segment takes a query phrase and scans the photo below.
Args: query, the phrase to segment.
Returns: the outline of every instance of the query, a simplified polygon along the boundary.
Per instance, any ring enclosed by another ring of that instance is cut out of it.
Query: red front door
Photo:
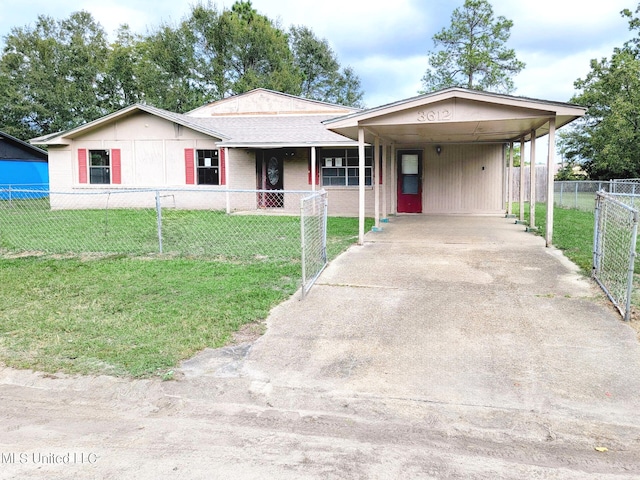
[[[398,213],[422,213],[422,151],[399,151],[397,160],[398,168],[398,183],[397,192]]]

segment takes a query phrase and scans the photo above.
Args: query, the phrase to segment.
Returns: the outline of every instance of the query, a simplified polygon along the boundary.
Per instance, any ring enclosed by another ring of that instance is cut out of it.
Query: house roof
[[[18,150],[24,152],[24,155],[20,155],[19,160],[25,160],[34,159],[47,160],[48,154],[46,151],[36,147],[22,140],[0,131],[0,142],[6,142],[12,146],[13,148],[8,149],[11,151],[11,159],[16,159],[15,151]],[[0,159],[4,159],[6,155],[3,155],[4,149],[0,147]]]
[[[147,105],[136,104],[76,128],[32,139],[31,144],[68,145],[75,138],[100,128],[114,121],[144,112],[215,138],[220,146],[255,148],[267,148],[309,146],[332,146],[355,145],[359,127],[365,128],[365,142],[372,144],[376,136],[399,145],[430,143],[497,142],[515,141],[521,139],[530,140],[532,130],[538,138],[549,133],[549,119],[555,118],[557,129],[583,115],[587,109],[571,104],[469,90],[455,87],[414,97],[367,110],[362,110],[306,99],[264,89],[258,89],[206,105],[185,114],[178,114]]]
[[[341,115],[358,111],[357,109],[301,98],[264,89],[257,89],[247,93],[215,102],[185,114],[178,114],[147,105],[135,104],[71,130],[43,136],[30,140],[31,144],[67,145],[73,139],[109,124],[140,112],[145,112],[210,136],[216,138],[220,146],[266,148],[277,147],[316,146],[338,146],[355,144],[352,140],[329,130],[323,125],[323,121]]]
[[[536,138],[549,133],[549,118],[555,118],[557,129],[581,116],[586,112],[585,108],[572,104],[483,92],[454,87],[418,96],[370,109],[327,120],[323,123],[333,131],[356,140],[359,126],[365,128],[365,142],[372,143],[375,135],[397,144],[476,142],[501,142],[531,139],[531,132],[535,130]]]
[[[325,114],[335,117],[360,111],[361,109],[314,100],[262,88],[258,88],[248,92],[219,100],[190,111],[186,115],[197,117],[204,117],[250,115]]]
[[[272,116],[222,117],[204,119],[197,119],[203,125],[208,123],[225,132],[229,138],[218,143],[223,146],[236,147],[252,147],[256,148],[308,146],[327,146],[354,145],[354,141],[327,129],[322,122],[334,117],[333,115],[294,115]]]
[[[122,119],[140,112],[145,112],[213,137],[223,140],[229,138],[215,129],[213,125],[200,122],[199,119],[193,118],[183,114],[179,114],[171,112],[148,105],[135,104],[68,131],[59,132],[39,137],[30,140],[30,144],[63,145],[69,144],[71,139],[75,138],[100,128],[114,121]]]

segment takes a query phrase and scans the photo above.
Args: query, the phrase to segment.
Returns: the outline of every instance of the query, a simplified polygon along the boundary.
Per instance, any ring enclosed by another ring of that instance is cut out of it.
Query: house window
[[[358,149],[352,148],[350,149],[322,149],[320,154],[321,162],[321,174],[323,186],[358,186],[359,164]],[[371,147],[365,147],[365,185],[372,185],[373,166],[372,151]]]
[[[205,185],[220,185],[219,162],[219,154],[218,150],[197,150],[197,174],[198,184]]]
[[[90,150],[89,153],[90,160],[89,167],[89,182],[92,184],[111,184],[111,175],[110,150]]]

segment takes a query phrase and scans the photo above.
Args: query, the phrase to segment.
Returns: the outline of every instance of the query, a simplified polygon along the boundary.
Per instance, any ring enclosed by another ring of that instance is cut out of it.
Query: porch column
[[[397,213],[397,168],[396,147],[393,142],[390,147],[391,163],[390,174],[390,178],[391,210],[391,214],[396,215]]]
[[[536,190],[536,179],[535,156],[536,134],[535,129],[531,131],[530,167],[530,216],[529,229],[536,229],[535,218]]]
[[[316,162],[316,147],[311,147],[311,181],[312,191],[316,190],[317,175]]]
[[[512,187],[513,179],[513,161],[514,155],[513,153],[514,143],[512,140],[509,145],[509,159],[508,174],[507,179],[508,177],[507,194],[507,200],[508,204],[507,209],[507,216],[510,217],[512,216],[512,195],[513,185]]]
[[[554,177],[553,168],[555,161],[555,116],[549,120],[549,129],[547,169],[547,201],[546,224],[546,246],[548,247],[552,246],[554,211]]]
[[[519,221],[524,223],[524,204],[525,200],[524,187],[525,178],[524,167],[524,151],[525,141],[523,136],[520,140],[520,172],[519,201]]]
[[[364,132],[364,128],[358,126],[358,145],[359,167],[359,226],[358,245],[364,245],[365,215],[365,153]]]
[[[375,229],[377,232],[380,228],[380,196],[379,179],[380,157],[380,140],[378,136],[374,136],[374,152],[373,159],[372,180],[374,187],[374,207]]]
[[[388,166],[387,164],[388,154],[387,156],[388,144],[383,140],[382,149],[382,215],[383,221],[386,221],[388,214],[388,205],[387,201],[388,189],[387,170]]]

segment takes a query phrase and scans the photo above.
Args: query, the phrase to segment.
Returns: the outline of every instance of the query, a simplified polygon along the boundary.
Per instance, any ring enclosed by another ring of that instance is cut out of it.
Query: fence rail
[[[620,200],[624,196],[599,191],[596,195],[595,224],[593,255],[593,276],[597,282],[620,312],[625,320],[629,320],[631,311],[631,299],[636,252],[636,248],[639,214],[638,210]]]
[[[303,191],[170,189],[154,190],[89,190],[78,192],[63,192],[38,189],[0,187],[0,254],[11,255],[38,253],[66,255],[104,255],[113,254],[182,256],[225,259],[232,261],[290,261],[305,265],[304,285],[309,286],[326,263],[326,193]]]
[[[597,192],[603,191],[608,193],[625,195],[629,197],[627,200],[640,203],[640,183],[633,179],[620,179],[622,180],[599,181],[590,181],[586,180],[578,181],[558,181],[554,182],[554,202],[556,206],[563,208],[570,208],[587,211],[594,211]]]

